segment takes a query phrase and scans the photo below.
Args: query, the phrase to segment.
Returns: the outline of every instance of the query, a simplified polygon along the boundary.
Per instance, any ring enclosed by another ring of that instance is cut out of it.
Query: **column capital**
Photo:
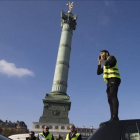
[[[62,11],[61,12],[61,26],[62,28],[64,23],[65,25],[65,23],[70,25],[70,26],[74,31],[76,29],[76,25],[77,25],[76,21],[78,16],[76,15],[71,14],[73,13],[66,13]]]

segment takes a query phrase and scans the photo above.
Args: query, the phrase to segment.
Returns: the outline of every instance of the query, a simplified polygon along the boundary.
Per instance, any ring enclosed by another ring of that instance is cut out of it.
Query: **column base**
[[[52,98],[54,100],[64,100],[68,102],[69,102],[70,98],[66,93],[59,92],[55,91],[57,92],[51,92],[50,94],[46,94],[46,97],[44,98],[51,99]]]
[[[69,124],[68,112],[69,112],[71,105],[71,103],[69,99],[69,97],[66,93],[65,95],[61,93],[60,94],[52,93],[50,94],[46,94],[45,100],[44,98],[43,100],[44,106],[43,115],[40,117],[39,122],[42,123],[56,123]]]

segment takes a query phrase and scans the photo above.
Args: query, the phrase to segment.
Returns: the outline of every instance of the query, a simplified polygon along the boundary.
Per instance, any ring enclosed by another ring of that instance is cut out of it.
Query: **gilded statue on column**
[[[71,13],[73,8],[73,3],[75,2],[71,2],[70,4],[70,0],[66,5],[70,6],[69,7],[69,9],[68,13]]]

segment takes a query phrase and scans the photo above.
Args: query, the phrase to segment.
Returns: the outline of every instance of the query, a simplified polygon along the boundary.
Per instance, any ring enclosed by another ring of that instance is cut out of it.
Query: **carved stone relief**
[[[59,116],[60,112],[61,111],[55,110],[51,112],[53,113],[52,114],[56,116]]]

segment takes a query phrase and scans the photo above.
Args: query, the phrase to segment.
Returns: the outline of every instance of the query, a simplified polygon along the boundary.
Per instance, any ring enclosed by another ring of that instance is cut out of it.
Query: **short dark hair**
[[[34,131],[30,131],[29,134],[33,134],[34,136]]]
[[[73,124],[69,125],[73,128],[75,128],[75,125]]]
[[[43,127],[44,130],[45,126],[47,126],[48,130],[50,128],[46,125],[45,124]]]
[[[103,52],[108,53],[109,56],[111,54],[106,50],[102,50],[99,52]]]

